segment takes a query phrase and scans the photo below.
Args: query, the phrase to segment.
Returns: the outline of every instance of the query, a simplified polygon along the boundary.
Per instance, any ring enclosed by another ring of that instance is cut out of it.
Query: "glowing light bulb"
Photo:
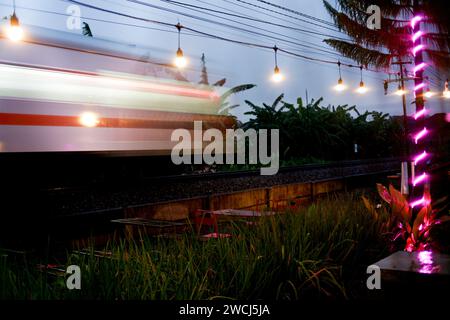
[[[187,59],[184,57],[183,52],[181,49],[182,48],[179,48],[176,53],[176,57],[174,61],[175,66],[179,68],[184,68],[187,64]]]
[[[449,99],[450,99],[450,90],[445,90],[443,93],[444,98]]]
[[[396,95],[401,96],[406,94],[406,90],[404,90],[400,85],[395,93]]]
[[[363,94],[367,92],[367,87],[366,89],[365,85],[363,81],[361,81],[357,90],[358,93]]]
[[[431,98],[434,94],[434,92],[431,92],[430,89],[427,89],[427,90],[424,95],[425,95],[426,98]]]
[[[8,38],[12,41],[17,42],[23,39],[24,32],[19,23],[19,19],[14,12],[10,19],[10,26],[7,27],[6,32]]]
[[[277,82],[281,82],[284,78],[280,71],[279,67],[277,65],[274,69],[274,74],[273,72],[272,79],[273,81],[279,83]]]
[[[443,97],[447,99],[450,99],[449,81],[447,80],[446,79],[443,93]]]
[[[333,88],[337,91],[340,92],[346,89],[346,87],[343,82],[342,78],[339,78],[338,82],[336,86]]]
[[[95,127],[100,123],[99,118],[97,114],[92,112],[83,112],[79,117],[79,122],[82,126],[89,127]]]

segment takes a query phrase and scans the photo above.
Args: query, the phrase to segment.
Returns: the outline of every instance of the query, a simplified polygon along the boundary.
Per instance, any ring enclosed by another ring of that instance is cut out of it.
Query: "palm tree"
[[[325,7],[340,30],[344,31],[349,37],[348,41],[333,39],[326,39],[325,42],[343,55],[356,61],[362,65],[388,69],[395,64],[399,65],[400,82],[403,90],[404,70],[403,64],[412,59],[415,66],[421,65],[425,60],[432,62],[438,73],[444,69],[446,73],[450,67],[450,22],[448,18],[450,11],[447,1],[441,0],[337,0],[338,7],[334,8],[331,4],[324,0]],[[417,54],[412,54],[411,47],[412,43],[411,36],[420,29],[416,25],[414,29],[409,22],[412,17],[418,15],[426,17],[421,26],[427,32],[419,38],[425,49],[419,50]],[[369,15],[365,12],[370,5],[379,5],[381,16],[381,27],[378,31],[367,28],[367,22]],[[403,124],[404,128],[403,137],[404,142],[403,149],[404,157],[409,155],[408,125],[405,96],[403,94],[402,98],[403,108]],[[431,74],[426,77],[422,68],[409,79],[414,81],[415,86],[421,85],[425,79],[435,77],[438,81],[442,81],[441,77]],[[417,111],[423,110],[425,101],[423,89],[419,88],[416,92],[414,103]],[[385,90],[387,91],[387,81],[385,81]]]
[[[325,39],[324,41],[345,56],[350,58],[365,66],[371,65],[377,68],[385,68],[390,67],[394,59],[403,60],[411,56],[411,35],[413,31],[408,22],[412,15],[420,12],[430,18],[425,21],[426,34],[424,38],[427,48],[424,52],[435,65],[440,68],[446,68],[450,67],[449,53],[450,49],[450,23],[448,18],[450,11],[447,1],[443,0],[424,1],[414,0],[337,0],[338,8],[334,8],[330,3],[324,0],[324,5],[339,29],[346,33],[350,37],[349,41],[334,39]],[[371,5],[378,5],[381,10],[381,30],[372,30],[367,27],[368,15],[365,10]]]

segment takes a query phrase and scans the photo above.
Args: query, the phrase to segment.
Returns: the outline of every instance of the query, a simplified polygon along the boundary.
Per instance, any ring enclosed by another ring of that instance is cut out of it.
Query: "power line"
[[[149,19],[144,18],[122,13],[115,11],[87,4],[74,0],[66,0],[64,1],[80,5],[96,10],[125,17],[142,21],[150,23],[154,23],[168,26],[177,27],[177,24],[173,24],[165,22]],[[273,49],[272,46],[265,45],[249,42],[232,39],[225,37],[216,35],[206,32],[201,31],[190,27],[180,26],[184,29],[206,36],[216,39],[232,43],[253,47],[257,47],[267,49]],[[329,64],[333,64],[337,65],[339,61],[334,61],[322,59],[315,58],[304,55],[299,54],[280,48],[279,49],[280,51],[293,56],[307,60],[320,62]],[[342,66],[346,66],[350,68],[361,68],[361,66],[350,64],[345,63],[341,63]],[[368,71],[379,72],[378,70],[372,70],[368,68],[364,68]]]
[[[305,22],[309,24],[315,25],[335,32],[341,32],[335,25],[329,22],[326,22],[326,26],[299,18],[295,16],[289,15],[275,10],[242,0],[235,0],[241,3],[270,12],[299,21]]]
[[[328,47],[323,46],[307,41],[303,41],[304,43],[300,44],[296,43],[297,45],[319,51],[338,56],[345,59],[342,55],[334,51],[330,51]],[[278,24],[263,20],[241,15],[235,14],[237,15],[231,14],[232,16],[236,16],[241,18],[259,22],[269,24],[276,26],[282,27],[297,31],[304,32],[310,32],[310,30],[306,29],[301,29]],[[184,7],[189,7],[198,8],[201,10],[216,12],[220,12],[227,15],[231,15],[229,13],[208,8],[183,3],[178,1],[168,0],[160,0],[174,5],[178,5]],[[267,31],[291,39],[297,40],[296,38],[290,37],[283,34],[275,33],[271,31],[264,29],[258,28],[256,29]],[[217,16],[219,18],[238,23],[240,22],[233,20]],[[228,10],[228,9],[215,5],[213,6],[223,9]],[[198,1],[202,3],[211,5],[212,4],[202,1]],[[305,43],[312,45],[313,47],[303,44]],[[195,11],[200,12],[201,11],[190,8]],[[319,48],[324,48],[324,50],[317,49]],[[248,26],[255,28],[255,27],[245,24]],[[312,33],[318,34],[316,32],[312,31]],[[328,35],[324,35],[327,36],[332,37],[334,36]],[[307,35],[312,36],[312,35],[307,33]],[[323,40],[323,37],[318,39]],[[339,39],[338,37],[334,39]],[[345,40],[347,39],[339,38]]]
[[[300,12],[280,5],[274,4],[268,1],[262,0],[255,0],[257,1],[282,10],[307,18],[312,20],[317,21],[321,23],[326,24],[333,26],[334,26],[334,24],[328,21],[309,15],[305,14]],[[242,0],[238,0],[236,1],[240,1]]]
[[[171,33],[177,33],[177,31],[163,29],[151,27],[134,24],[120,22],[103,19],[96,18],[83,16],[83,20],[94,21],[113,24],[139,28],[164,32]],[[69,14],[52,11],[34,8],[21,6],[17,6],[18,9],[33,11],[42,13],[62,16],[67,17],[72,16]],[[185,33],[186,35],[211,39],[211,36],[206,36],[191,32]],[[328,56],[328,55],[315,52],[306,50],[302,50],[305,52],[308,52],[321,55]],[[10,7],[10,5],[0,4],[0,6]],[[293,51],[299,50],[292,47]]]
[[[330,57],[330,55],[338,56],[341,60],[342,58],[346,59],[343,56],[336,52],[327,50],[321,50],[314,47],[303,44],[294,43],[301,47],[310,48],[314,50],[316,50],[324,52],[325,53],[314,53],[314,52],[302,49],[302,50],[297,49],[291,46],[286,45],[286,47],[288,47],[295,51],[311,52],[312,53],[324,56]],[[128,9],[137,10],[137,9],[126,5],[113,2],[115,5],[119,5],[128,8]],[[199,36],[208,38],[212,38],[209,36],[205,36],[193,33],[189,33],[189,35],[194,36]],[[170,32],[170,31],[154,28],[150,28],[148,29],[160,30],[166,32]],[[304,41],[314,46],[317,46],[316,44],[310,42]],[[130,26],[134,25],[123,23],[117,23],[120,24],[126,25]],[[115,22],[104,20],[103,21],[104,22],[111,23]],[[102,19],[94,19],[92,20],[102,21]],[[136,26],[141,28],[145,28],[147,27],[140,26]],[[270,38],[278,40],[277,38],[271,37],[269,36]],[[283,41],[289,43],[293,43],[290,41]],[[325,48],[327,47],[321,46],[318,47],[322,47]],[[60,1],[64,1],[66,0],[62,0]]]
[[[286,21],[279,17],[266,12],[255,9],[249,8],[241,4],[232,2],[228,0],[221,0],[226,3],[241,8],[252,11],[252,13],[258,13],[272,18],[277,20],[281,20],[284,23],[288,23],[292,25],[304,27],[298,23],[291,21]],[[250,15],[235,11],[228,8],[223,7],[216,4],[213,4],[203,0],[195,0],[198,2],[222,9],[232,12],[240,14],[244,14],[246,17]],[[336,51],[333,51],[329,53],[340,57],[340,59],[349,59]],[[306,43],[310,43],[320,48],[329,49],[329,47],[322,45],[305,41]],[[323,41],[323,38],[311,34],[307,34],[307,36]],[[301,20],[309,24],[312,23],[309,21]],[[345,40],[348,41],[348,39]]]
[[[230,35],[241,37],[249,39],[254,39],[247,35],[241,34],[236,34],[228,31],[224,31],[217,28],[214,28],[210,26],[206,27],[210,29],[210,30],[214,30],[222,33],[225,32]],[[103,0],[105,1],[115,5],[130,9],[134,11],[138,11],[141,13],[144,11],[135,7],[129,6],[128,6],[124,4],[115,2],[112,0]],[[196,25],[201,27],[205,27],[205,25],[201,25],[203,24],[197,22],[195,18],[190,18],[193,22],[189,24]],[[184,33],[184,34],[196,36],[210,39],[211,37],[201,35],[189,32],[190,33]],[[150,11],[145,11],[143,12],[148,12],[150,15]],[[173,33],[177,33],[177,31],[173,31]],[[66,1],[64,0],[59,0],[62,1]]]
[[[134,24],[120,22],[109,20],[83,16],[84,21],[85,20],[114,24],[126,26],[146,29],[165,32],[172,33],[176,33],[176,31],[167,30],[158,28],[145,26]],[[32,11],[49,14],[57,15],[67,17],[71,17],[71,15],[69,14],[59,12],[40,9],[28,7],[20,6],[16,6],[17,9],[27,10]],[[2,4],[0,4],[0,6],[9,7],[10,7],[10,5]],[[196,34],[192,34],[190,35],[194,35]]]
[[[170,26],[172,27],[177,25],[175,24],[169,23],[155,20],[138,17],[130,15],[124,13],[120,13],[112,10],[102,8],[92,5],[84,3],[74,0],[63,0],[63,1],[72,3],[86,7],[92,9],[97,10],[108,13],[118,15],[132,19],[140,20],[141,21],[145,22],[158,24],[161,25]]]
[[[250,8],[242,4],[234,2],[230,0],[221,0],[224,2],[231,5],[251,11],[253,12],[251,13],[258,13],[286,23],[297,26],[304,27],[304,26],[296,22],[292,21],[288,21],[283,19],[279,16],[273,15],[267,12],[271,10],[259,10],[254,7],[258,8],[259,6],[249,3],[249,5],[255,6],[252,8]],[[236,13],[236,11],[231,10],[227,8],[217,6],[216,4],[211,4],[202,0],[195,0],[202,3],[206,3],[212,6],[215,6],[220,8],[229,10]],[[308,24],[312,24],[311,23],[310,21],[300,19],[296,17],[292,17],[295,19],[299,19],[299,20]],[[326,27],[325,28],[329,30],[340,33],[340,31]],[[324,26],[319,25],[320,27],[324,27]],[[267,9],[262,7],[261,7],[263,9]],[[241,12],[238,13],[242,14]]]
[[[264,37],[269,38],[276,41],[281,41],[287,43],[296,45],[301,47],[310,48],[315,50],[333,54],[335,54],[335,52],[314,47],[316,45],[311,46],[296,42],[296,41],[282,39],[269,35],[259,32],[228,24],[216,21],[182,12],[162,7],[144,2],[137,0],[128,0],[126,1],[149,7],[173,13],[182,15],[199,20],[210,23],[230,28],[244,32],[253,34]],[[262,28],[251,25],[227,18],[222,17],[215,15],[210,14],[210,15],[229,21],[253,28],[254,29],[261,30],[267,32],[290,39],[297,40],[297,39],[292,37]],[[198,10],[190,8],[190,10],[198,11]]]
[[[242,8],[246,10],[252,11],[252,13],[257,13],[273,18],[273,19],[282,21],[283,23],[287,23],[291,25],[298,26],[303,28],[304,26],[296,22],[283,19],[279,16],[273,15],[269,13],[265,10],[259,10],[254,8],[250,8],[246,6],[239,3],[236,3],[229,0],[221,0],[224,2],[228,4]],[[195,0],[202,3],[205,3],[211,6],[218,7],[222,9],[225,9],[236,13],[236,11],[231,10],[228,8],[221,7],[215,4],[211,4],[202,0]],[[294,19],[299,20],[308,24],[317,25],[309,21],[303,20],[296,17],[291,17]],[[340,31],[336,30],[325,27],[327,29],[337,33],[343,33]],[[307,36],[313,37],[317,37],[313,35],[309,35]],[[319,27],[323,27],[324,26],[318,25]],[[241,12],[237,12],[241,14],[243,13]],[[324,39],[322,38],[318,38],[322,40]]]
[[[347,39],[335,37],[335,36],[317,32],[313,30],[307,29],[302,29],[272,22],[255,18],[243,16],[243,15],[217,10],[212,9],[194,5],[177,1],[169,0],[160,0],[160,1],[175,5],[181,6],[187,8],[194,8],[205,11],[219,13],[225,15],[253,21],[256,22],[270,25],[282,28],[288,29],[305,33],[309,33],[332,38],[342,40],[347,40]],[[195,10],[199,13],[201,11]],[[128,0],[134,2],[136,1]],[[233,21],[235,20],[230,20]]]

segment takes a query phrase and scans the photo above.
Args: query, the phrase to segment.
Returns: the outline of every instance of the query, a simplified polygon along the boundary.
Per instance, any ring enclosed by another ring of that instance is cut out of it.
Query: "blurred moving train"
[[[63,214],[55,211],[53,203],[60,202],[62,207],[71,205],[63,200],[87,201],[92,191],[114,195],[124,188],[139,187],[149,177],[182,173],[185,168],[173,164],[170,159],[171,148],[178,142],[171,142],[171,131],[180,128],[193,130],[195,120],[201,120],[205,128],[227,129],[235,125],[234,117],[220,115],[220,97],[211,86],[189,84],[172,66],[151,60],[147,49],[55,30],[25,26],[25,36],[21,42],[12,42],[0,31],[0,213],[2,220],[0,224],[0,241],[13,239],[37,241],[36,235],[46,234],[44,230],[50,230],[55,222],[52,217]],[[79,225],[86,228],[94,223],[81,219]],[[68,224],[53,228],[68,233]],[[108,212],[102,223],[121,216],[109,216]],[[111,205],[105,200],[105,207]]]
[[[12,42],[0,33],[0,153],[57,152],[118,152],[123,154],[141,152],[150,155],[168,155],[176,142],[170,142],[171,132],[178,128],[193,129],[193,120],[202,120],[205,127],[224,129],[234,126],[234,118],[217,114],[220,107],[220,97],[212,87],[176,80],[178,74],[177,70],[168,65],[151,61],[147,50],[136,47],[70,33],[34,27],[27,28],[24,40],[20,42]]]

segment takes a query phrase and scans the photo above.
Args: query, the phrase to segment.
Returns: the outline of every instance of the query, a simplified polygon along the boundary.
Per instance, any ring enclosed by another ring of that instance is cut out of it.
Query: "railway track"
[[[251,170],[228,172],[200,173],[179,175],[155,176],[124,185],[107,185],[84,187],[61,187],[41,190],[41,196],[45,201],[44,205],[51,215],[71,215],[97,213],[104,211],[120,210],[127,207],[159,202],[170,201],[216,194],[234,192],[242,190],[269,187],[292,183],[316,181],[393,172],[399,170],[401,158],[386,158],[380,159],[345,161],[323,164],[313,164],[285,167],[280,168],[278,174],[273,176],[261,176],[259,170]]]

